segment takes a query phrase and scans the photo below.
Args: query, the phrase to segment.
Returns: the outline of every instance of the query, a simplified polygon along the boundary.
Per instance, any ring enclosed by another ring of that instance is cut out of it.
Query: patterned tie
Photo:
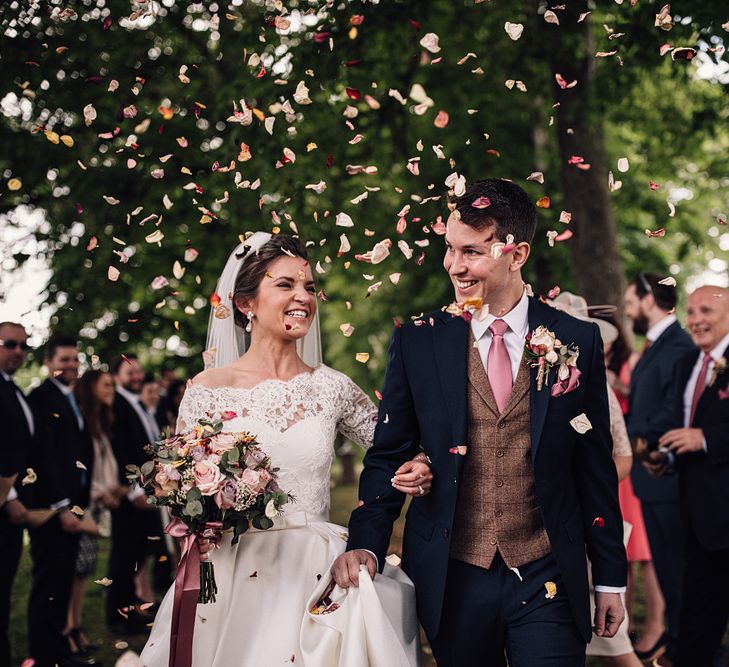
[[[697,406],[701,396],[706,388],[706,382],[709,368],[712,358],[710,355],[705,353],[694,390],[692,400],[690,416],[688,426],[690,427],[693,422]]]
[[[503,320],[497,318],[488,328],[493,336],[487,359],[487,374],[499,411],[502,412],[511,393],[513,382],[510,358],[504,340],[504,335],[509,325]]]

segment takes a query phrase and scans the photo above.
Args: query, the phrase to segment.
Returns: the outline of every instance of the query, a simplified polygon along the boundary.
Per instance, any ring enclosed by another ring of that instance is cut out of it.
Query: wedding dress
[[[409,666],[418,664],[418,629],[413,585],[401,570],[386,563],[384,576],[378,574],[372,583],[364,572],[360,589],[334,589],[317,614],[310,611],[328,590],[331,563],[346,549],[347,529],[328,522],[331,465],[334,458],[333,444],[337,431],[365,448],[371,445],[377,412],[369,398],[346,376],[323,365],[286,381],[266,380],[249,389],[229,387],[211,388],[193,384],[188,387],[180,407],[178,432],[190,429],[198,419],[211,412],[234,411],[237,417],[226,423],[226,430],[252,432],[278,469],[278,485],[295,497],[269,530],[249,529],[233,547],[230,535],[224,535],[221,547],[211,553],[218,590],[216,602],[197,606],[193,646],[193,667],[265,667],[290,664],[317,667]],[[173,588],[163,600],[141,659],[145,667],[168,667]]]

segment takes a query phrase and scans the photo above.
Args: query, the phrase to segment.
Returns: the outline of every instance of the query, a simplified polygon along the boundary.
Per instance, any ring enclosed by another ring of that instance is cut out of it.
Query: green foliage
[[[557,284],[568,289],[576,285],[567,243],[548,248],[545,231],[560,228],[559,211],[571,208],[563,193],[563,163],[553,122],[556,88],[548,61],[557,49],[568,59],[616,49],[617,57],[593,58],[596,85],[582,109],[583,121],[603,123],[608,169],[625,155],[632,165],[613,197],[620,254],[628,272],[646,269],[696,274],[710,258],[728,258],[715,217],[726,210],[727,118],[724,84],[696,80],[694,64],[658,56],[660,44],[693,45],[723,33],[725,6],[708,1],[666,34],[652,25],[660,3],[604,3],[578,25],[572,4],[558,26],[546,24],[535,3],[479,3],[445,0],[340,3],[289,2],[287,10],[307,13],[307,26],[285,35],[271,24],[280,13],[272,3],[246,1],[242,5],[164,2],[160,15],[145,28],[128,28],[119,20],[131,10],[129,0],[64,4],[78,13],[76,20],[58,18],[58,3],[18,4],[5,9],[0,94],[3,98],[0,214],[7,229],[25,226],[29,209],[43,209],[46,221],[33,233],[53,272],[47,296],[55,308],[52,329],[81,332],[85,351],[106,361],[114,354],[134,349],[150,362],[177,355],[191,376],[199,368],[208,316],[208,300],[227,255],[245,231],[276,228],[298,231],[311,245],[312,265],[320,264],[325,359],[371,391],[381,382],[393,317],[401,319],[448,304],[452,292],[441,266],[441,242],[431,227],[446,212],[444,179],[453,171],[475,178],[500,175],[520,182],[535,199],[549,193],[552,207],[540,211],[540,224],[525,278],[542,292]],[[249,125],[226,121],[241,100],[276,122],[270,135],[256,116]],[[387,92],[394,88],[406,99],[416,83],[433,103],[421,116]],[[353,259],[387,237],[393,242],[390,258],[374,266]],[[439,34],[441,53],[429,55],[418,43],[427,31]],[[669,218],[666,197],[681,188],[692,191]],[[523,23],[524,35],[513,42],[503,29],[506,21]],[[73,138],[73,147],[49,142],[44,129]],[[298,104],[292,98],[303,80],[313,104]],[[342,210],[355,220],[354,228],[336,227],[334,220]],[[377,166],[377,174],[348,174],[347,165]],[[337,258],[341,233],[346,233],[353,250]],[[3,265],[11,270],[28,256],[16,251]],[[545,185],[524,181],[533,170],[545,173]],[[524,80],[528,93],[505,87],[505,80]],[[666,227],[666,237],[647,239],[644,230]],[[407,229],[399,235],[395,226],[406,204]],[[445,128],[433,125],[440,109],[450,114]],[[402,239],[414,250],[409,261],[396,247]],[[85,125],[85,106],[93,105],[97,118]],[[355,352],[371,352],[367,364],[355,362]],[[7,190],[11,177],[23,181],[20,191]],[[250,147],[251,160],[239,160],[242,143]],[[322,181],[328,186],[321,194],[305,187]],[[165,235],[160,243],[145,240],[157,229]],[[405,166],[419,156],[419,177]],[[160,275],[169,283],[156,290],[150,285]],[[339,329],[344,322],[355,328],[349,339]],[[295,163],[284,161],[284,147],[295,153]],[[184,260],[188,247],[200,252],[195,260]],[[605,249],[594,247],[594,263],[600,263]],[[109,266],[121,272],[117,281],[108,280]],[[173,116],[164,120],[159,107],[170,108]],[[439,159],[431,146],[441,146],[446,159]],[[236,187],[260,179],[260,188]],[[364,19],[353,29],[351,18],[356,13]],[[358,91],[360,100],[348,98],[347,89]],[[388,277],[401,272],[397,286]]]

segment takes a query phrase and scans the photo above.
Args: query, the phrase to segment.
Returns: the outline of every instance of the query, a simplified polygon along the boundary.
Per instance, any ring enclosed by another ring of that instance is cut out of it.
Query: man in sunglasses
[[[663,277],[652,273],[641,273],[628,286],[624,301],[625,315],[632,321],[634,333],[645,336],[643,352],[632,374],[627,425],[629,436],[634,443],[641,438],[651,443],[672,425],[662,422],[666,402],[671,394],[673,374],[677,361],[695,349],[690,337],[680,326],[674,313],[677,302],[676,285],[662,284]],[[661,634],[660,628],[651,628],[636,646],[636,653],[642,660],[651,661],[664,650],[672,657],[678,635],[678,619],[680,611],[680,595],[683,564],[683,535],[677,478],[673,477],[650,477],[637,456],[630,475],[635,494],[640,500],[654,568],[665,602],[668,631]]]
[[[27,335],[21,324],[3,321],[0,325],[0,422],[3,426],[3,438],[0,447],[0,546],[0,635],[0,666],[8,667],[12,664],[8,634],[11,592],[22,550],[22,524],[26,521],[27,510],[19,495],[27,492],[20,482],[25,473],[25,467],[28,462],[35,427],[31,411],[21,391],[15,384],[12,377],[25,361],[27,349]]]

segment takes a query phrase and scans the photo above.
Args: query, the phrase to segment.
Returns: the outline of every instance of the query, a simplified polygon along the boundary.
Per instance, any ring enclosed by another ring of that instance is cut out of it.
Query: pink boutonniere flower
[[[720,357],[714,361],[714,365],[711,378],[710,377],[709,386],[713,386],[717,380],[719,375],[721,375],[727,372],[728,364],[726,357]]]
[[[573,344],[566,344],[557,339],[556,335],[543,326],[539,326],[527,336],[525,344],[525,353],[527,362],[530,366],[538,369],[537,378],[537,390],[541,391],[544,386],[549,384],[550,374],[556,368],[556,379],[553,383],[550,394],[555,397],[571,392],[579,386],[580,372],[576,365],[579,354],[579,348]]]

